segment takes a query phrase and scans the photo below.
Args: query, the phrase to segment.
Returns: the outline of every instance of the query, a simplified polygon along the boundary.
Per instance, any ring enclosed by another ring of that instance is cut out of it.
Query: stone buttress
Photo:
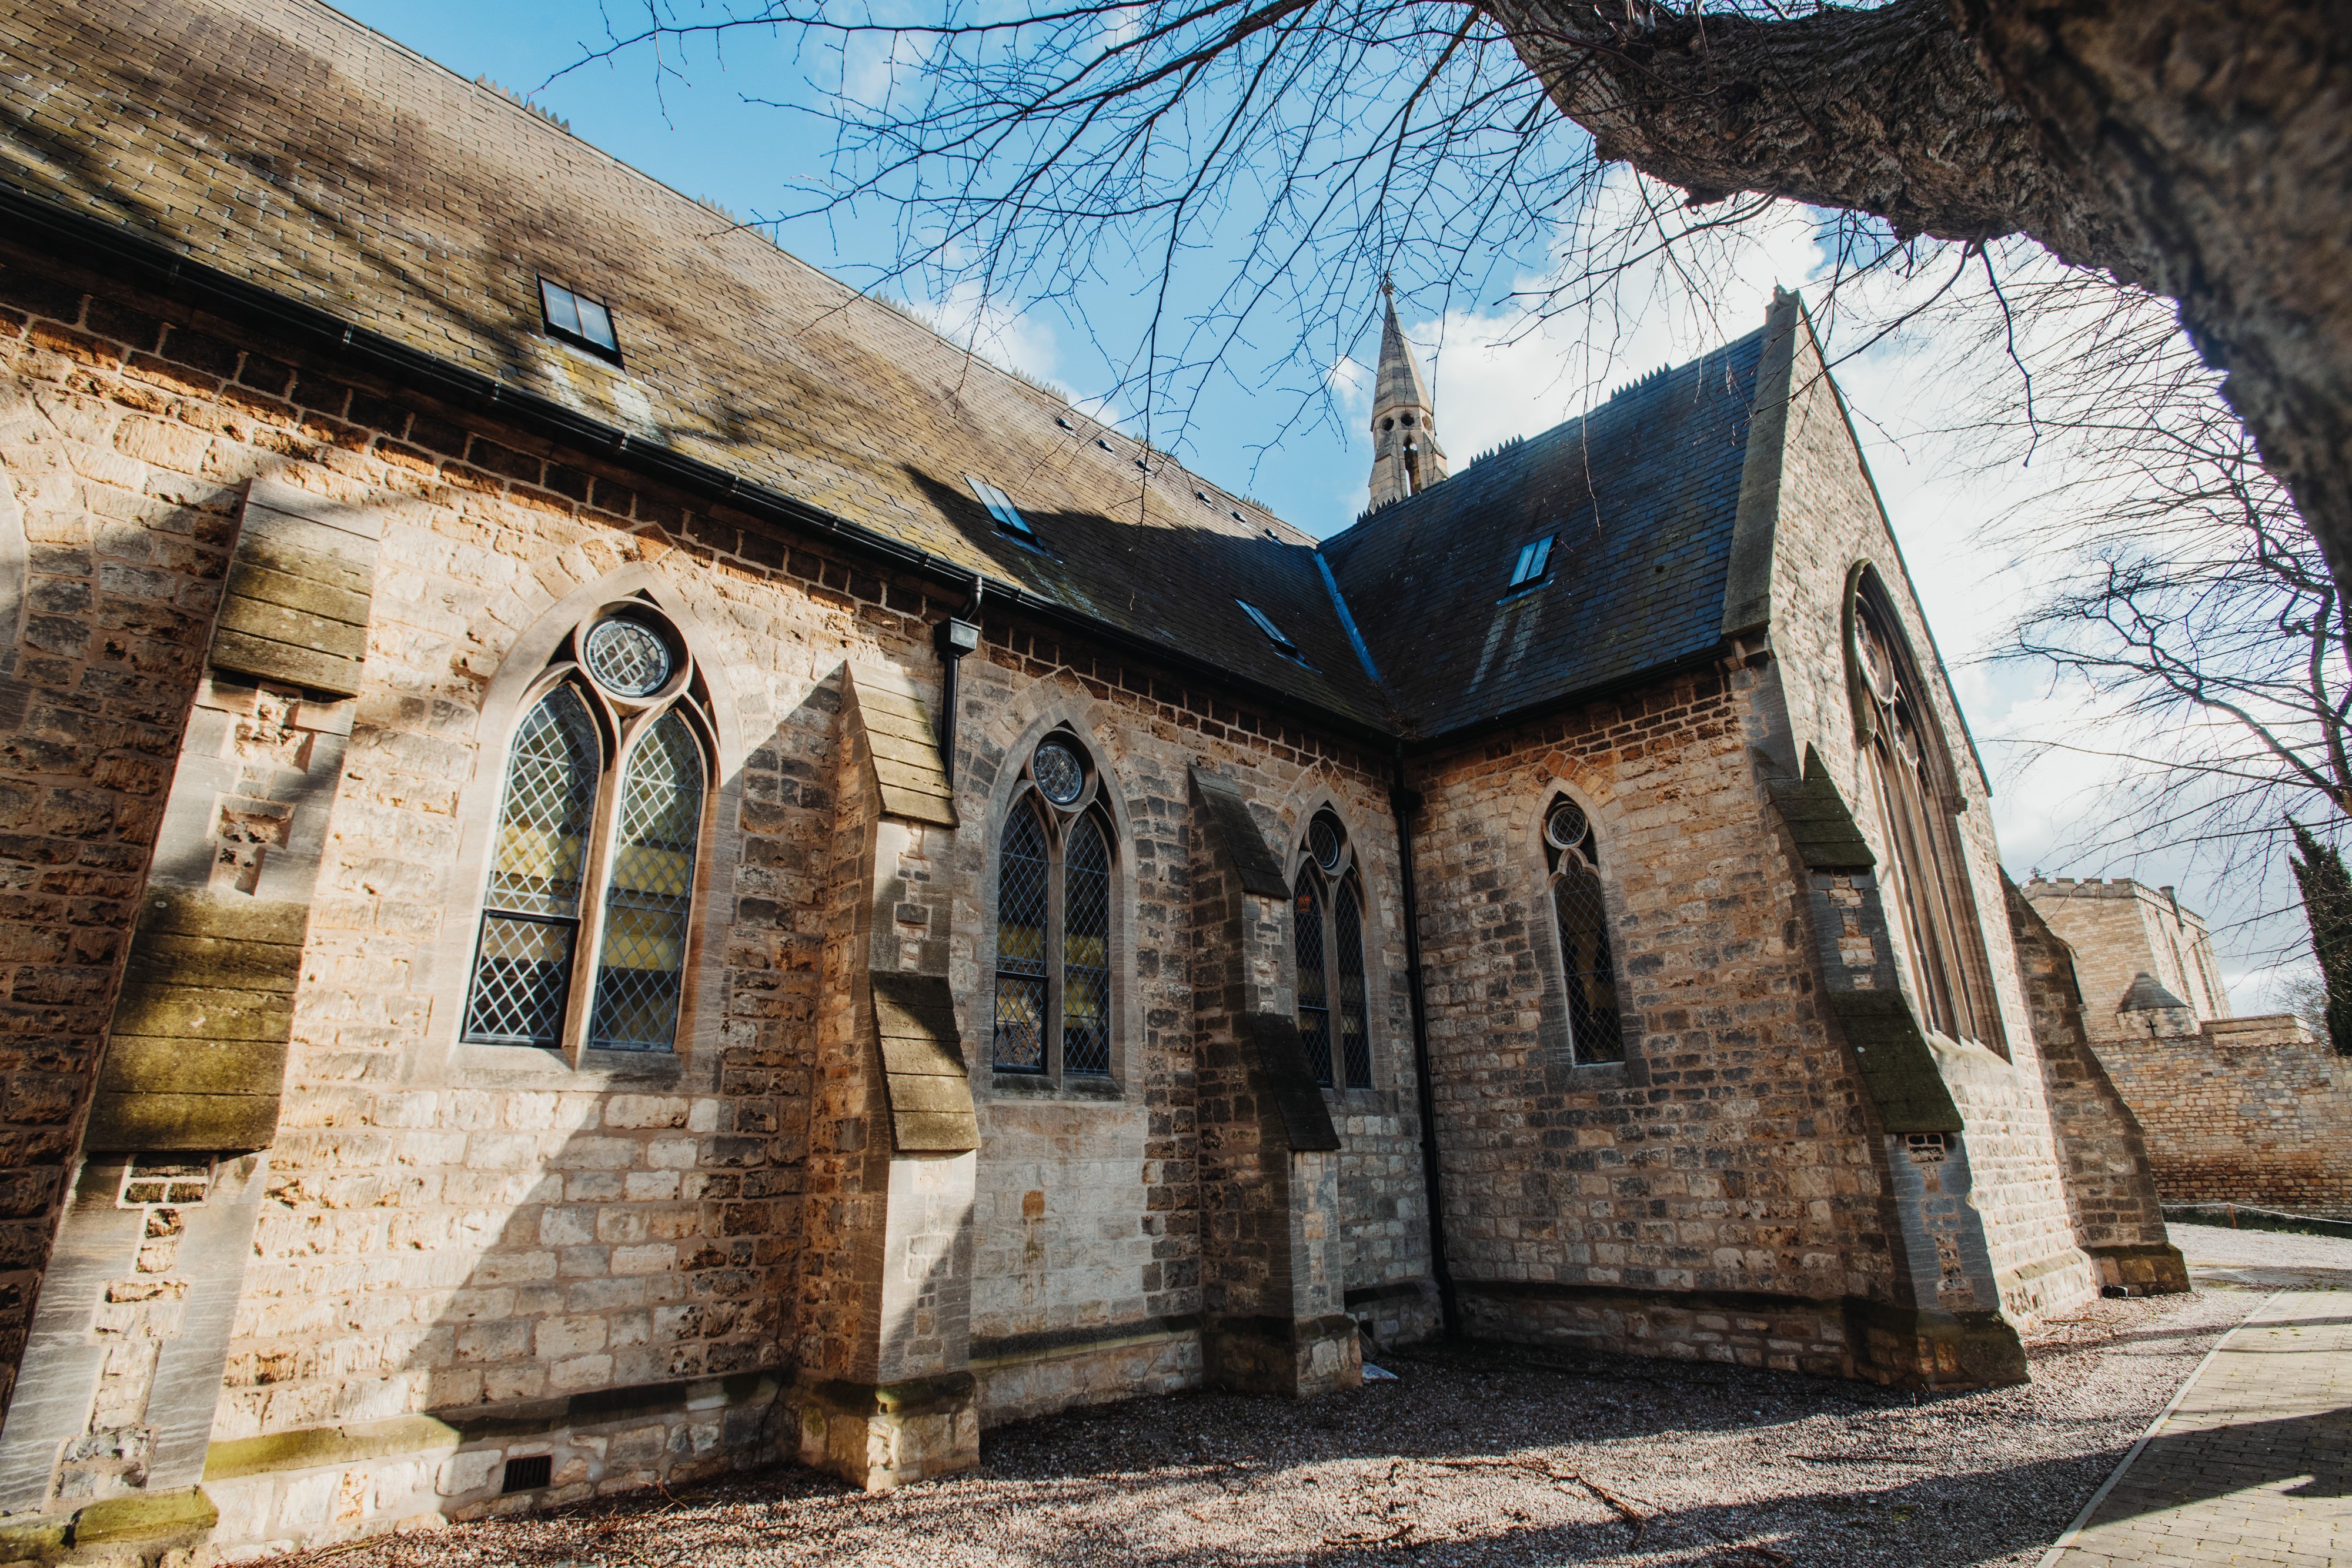
[[[894,668],[844,667],[832,890],[811,1124],[808,1239],[801,1289],[800,1366],[782,1401],[796,1432],[784,1445],[804,1463],[876,1490],[976,1465],[980,1414],[969,1362],[978,1126],[947,973],[951,892],[946,875],[957,819],[930,720],[913,689]]]
[[[1982,1216],[1969,1198],[1972,1183],[1964,1121],[1901,984],[1874,855],[1814,748],[1808,746],[1801,779],[1770,779],[1766,785],[1806,873],[1806,899],[1827,1012],[1850,1049],[1876,1125],[1895,1224],[1887,1233],[1895,1255],[1892,1302],[1849,1301],[1850,1340],[1858,1373],[1882,1381],[1931,1386],[2006,1385],[2028,1380],[2022,1343],[2003,1315]]]
[[[162,1542],[210,1527],[215,1511],[198,1489],[275,1138],[306,936],[364,658],[381,528],[376,516],[263,478],[247,492],[205,666],[173,777],[84,1138],[82,1162],[37,1313],[22,1379],[0,1437],[0,1511],[79,1512],[73,1537],[80,1548],[117,1540]]]
[[[1202,1338],[1206,1375],[1213,1385],[1240,1391],[1306,1396],[1356,1386],[1362,1376],[1356,1322],[1345,1311],[1340,1260],[1339,1166],[1341,1141],[1307,1062],[1297,1026],[1295,964],[1282,866],[1234,782],[1196,767],[1191,773],[1198,824],[1190,862],[1193,891],[1195,1027],[1202,1239]]]

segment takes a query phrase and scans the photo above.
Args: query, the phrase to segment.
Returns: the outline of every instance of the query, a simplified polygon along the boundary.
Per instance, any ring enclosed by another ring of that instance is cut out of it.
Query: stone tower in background
[[[1412,496],[1447,477],[1446,457],[1434,434],[1433,401],[1405,337],[1394,307],[1392,287],[1383,285],[1387,301],[1381,350],[1376,377],[1371,426],[1376,444],[1370,485],[1370,506],[1375,508]]]

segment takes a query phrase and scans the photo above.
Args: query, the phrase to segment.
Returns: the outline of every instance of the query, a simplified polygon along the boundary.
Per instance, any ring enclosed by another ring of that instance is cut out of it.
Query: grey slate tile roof
[[[1427,738],[1570,696],[1706,653],[1719,643],[1724,591],[1763,331],[1759,329],[1695,361],[1646,378],[1581,417],[1499,450],[1418,495],[1377,511],[1323,546],[1408,731]],[[1507,592],[1522,546],[1553,534],[1549,574],[1532,592]]]
[[[505,384],[538,394],[942,558],[1362,723],[1387,726],[1387,702],[1354,657],[1306,535],[876,303],[495,92],[457,77],[312,0],[27,0],[0,11],[0,182]],[[623,367],[543,336],[536,277],[542,274],[614,308]],[[1008,491],[1046,549],[1034,551],[998,530],[964,480],[969,473]],[[1300,648],[1304,663],[1276,652],[1234,601],[1257,602]]]
[[[1488,459],[1315,549],[1309,537],[842,285],[493,91],[467,82],[313,0],[28,0],[0,14],[0,185],[153,242],[195,262],[702,462],[1356,724],[1431,736],[1705,651],[1714,641],[1759,340],[1754,337],[1622,394],[1590,415]],[[625,362],[619,368],[542,334],[536,280],[542,274],[614,307]],[[1504,608],[1495,605],[1519,546],[1545,528],[1560,532],[1547,587]],[[1031,549],[994,527],[965,475],[1009,492],[1045,548]],[[1324,579],[1327,563],[1343,587],[1387,687],[1363,669]],[[1255,603],[1297,645],[1287,658],[1250,622],[1236,600]]]

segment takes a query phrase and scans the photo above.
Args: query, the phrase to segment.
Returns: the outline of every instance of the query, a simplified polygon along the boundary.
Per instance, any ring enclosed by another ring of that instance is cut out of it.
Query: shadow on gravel
[[[335,1568],[552,1568],[568,1563],[608,1568],[769,1568],[769,1564],[1206,1568],[1512,1568],[1580,1563],[1642,1563],[1646,1568],[1960,1568],[2046,1547],[2118,1461],[2126,1442],[2081,1432],[2075,1453],[2053,1455],[2084,1417],[2049,1407],[2036,1387],[1936,1396],[1735,1367],[1449,1347],[1391,1354],[1400,1380],[1303,1404],[1202,1392],[1101,1406],[991,1430],[978,1471],[871,1498],[801,1469],[761,1470],[677,1498],[636,1494],[561,1513],[373,1543]],[[2257,1434],[2284,1452],[2315,1437],[2284,1421]],[[2199,1484],[2231,1490],[2271,1479],[2216,1469]],[[2150,1330],[2118,1337],[2189,1338]]]

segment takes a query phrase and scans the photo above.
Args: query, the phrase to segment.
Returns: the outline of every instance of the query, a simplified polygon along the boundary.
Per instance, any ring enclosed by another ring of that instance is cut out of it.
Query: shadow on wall
[[[743,835],[734,889],[707,891],[702,938],[720,946],[725,972],[698,997],[694,1051],[683,1058],[599,1052],[576,1074],[554,1052],[518,1047],[463,1047],[445,1086],[352,1096],[344,1084],[313,1081],[290,1090],[205,1486],[222,1511],[219,1543],[310,1544],[434,1516],[458,1518],[576,1500],[607,1490],[700,1479],[774,1457],[772,1402],[791,1357],[829,824],[836,688],[819,686],[749,756],[738,779]]]

